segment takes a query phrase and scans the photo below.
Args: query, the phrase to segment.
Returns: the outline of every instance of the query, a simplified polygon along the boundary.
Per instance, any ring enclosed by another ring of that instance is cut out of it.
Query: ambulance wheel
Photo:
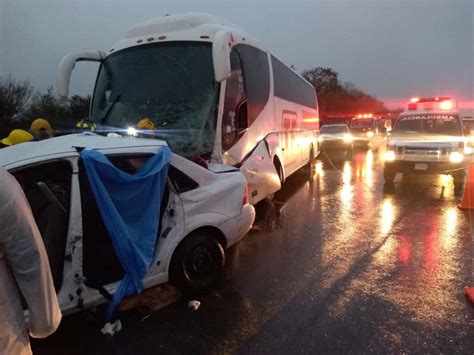
[[[455,191],[456,192],[460,192],[462,189],[464,184],[465,170],[462,170],[458,172],[455,172],[452,174]]]
[[[195,232],[187,237],[179,244],[174,253],[171,261],[169,273],[169,279],[171,284],[177,287],[185,294],[201,294],[211,289],[216,285],[220,278],[224,269],[225,259],[225,254],[222,245],[213,237],[201,232]]]
[[[387,183],[393,183],[397,172],[396,170],[390,167],[385,167],[383,171],[384,181]]]

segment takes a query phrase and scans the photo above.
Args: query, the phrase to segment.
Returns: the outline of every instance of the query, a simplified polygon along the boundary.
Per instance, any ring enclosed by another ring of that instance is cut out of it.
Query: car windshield
[[[100,125],[102,129],[136,127],[138,121],[143,118],[149,118],[157,128],[151,133],[155,136],[167,140],[173,150],[179,154],[185,155],[208,154],[212,152],[215,136],[217,113],[217,97],[219,85],[214,79],[211,43],[186,41],[138,46],[113,54],[102,64],[95,88],[91,115],[94,121]]]
[[[458,115],[402,115],[397,122],[394,128],[394,134],[400,133],[419,134],[421,133],[426,134],[438,134],[443,135],[458,136],[462,135],[462,131],[460,121]]]
[[[321,133],[325,134],[340,133],[348,133],[348,131],[347,127],[343,126],[323,126],[321,129]]]
[[[351,127],[359,128],[372,127],[374,124],[374,120],[372,119],[353,119],[351,122]]]

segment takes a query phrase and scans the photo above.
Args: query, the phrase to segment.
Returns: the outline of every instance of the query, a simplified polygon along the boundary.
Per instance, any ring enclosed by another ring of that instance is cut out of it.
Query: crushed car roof
[[[46,156],[51,156],[72,153],[76,153],[80,148],[101,150],[105,149],[143,147],[163,146],[167,145],[165,141],[153,139],[127,138],[123,137],[107,137],[95,134],[89,134],[79,133],[51,138],[41,141],[29,142],[20,144],[10,147],[0,149],[0,166],[7,166],[16,162],[38,158]]]

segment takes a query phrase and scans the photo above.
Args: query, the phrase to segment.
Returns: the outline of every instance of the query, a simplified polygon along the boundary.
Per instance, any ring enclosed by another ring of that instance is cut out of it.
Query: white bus
[[[90,115],[100,131],[107,132],[135,127],[140,119],[149,118],[157,129],[138,133],[158,137],[166,140],[175,153],[188,157],[199,155],[210,162],[222,163],[239,167],[248,180],[250,202],[254,204],[279,190],[283,181],[294,172],[312,161],[318,153],[319,115],[315,89],[296,72],[281,62],[256,40],[225,20],[206,14],[184,14],[157,18],[136,25],[107,52],[95,51],[66,55],[59,65],[57,85],[59,95],[65,98],[68,94],[70,77],[76,61],[92,61],[101,62],[95,86]]]

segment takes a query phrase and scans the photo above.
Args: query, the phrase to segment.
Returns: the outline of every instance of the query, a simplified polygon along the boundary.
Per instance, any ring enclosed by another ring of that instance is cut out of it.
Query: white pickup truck
[[[387,143],[387,149],[385,155],[384,180],[389,183],[393,182],[397,173],[409,174],[413,173],[418,174],[451,174],[456,188],[461,188],[464,180],[467,161],[466,156],[472,152],[464,136],[462,123],[456,102],[447,97],[437,97],[435,98],[412,98],[407,110],[401,113],[392,131]]]

